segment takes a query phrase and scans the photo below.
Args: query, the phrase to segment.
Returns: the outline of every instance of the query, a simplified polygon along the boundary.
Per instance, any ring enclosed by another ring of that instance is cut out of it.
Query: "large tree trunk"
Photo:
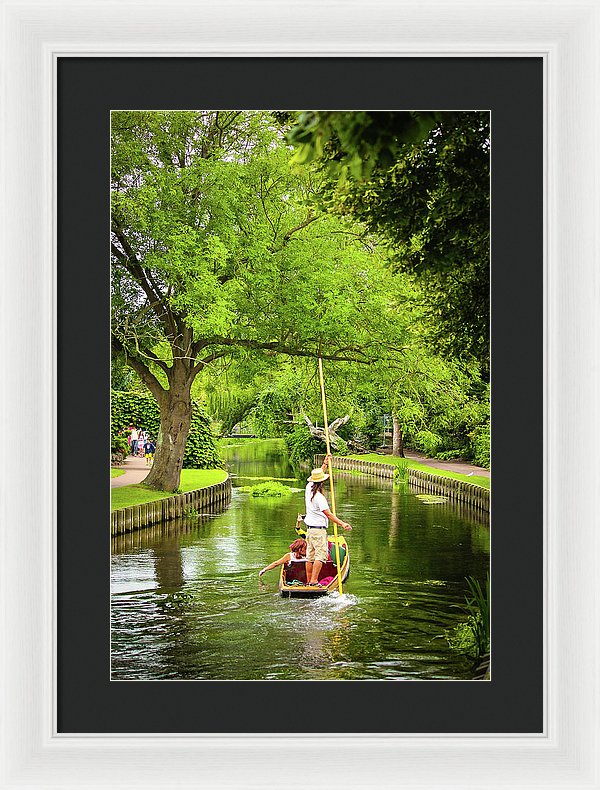
[[[392,415],[393,419],[393,436],[392,455],[404,458],[404,452],[402,432],[400,422],[397,415],[395,413]]]
[[[160,439],[157,445],[154,461],[151,471],[144,481],[144,485],[163,491],[175,491],[179,486],[185,448],[190,429],[192,409],[191,388],[191,383],[183,370],[177,371],[170,377],[170,389],[161,395],[160,406],[161,423],[160,432]]]

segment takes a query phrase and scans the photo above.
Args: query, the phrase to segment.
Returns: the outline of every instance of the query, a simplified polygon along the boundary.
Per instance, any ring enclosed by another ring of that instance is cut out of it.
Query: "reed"
[[[408,481],[409,471],[408,459],[402,458],[396,458],[394,461],[395,470],[394,473],[394,482],[401,482],[403,483]]]
[[[457,605],[467,616],[466,620],[459,624],[451,631],[446,631],[446,636],[451,647],[456,650],[464,653],[478,662],[490,651],[490,594],[489,573],[487,573],[484,588],[478,580],[473,577],[465,577],[469,591],[465,598],[465,603]]]

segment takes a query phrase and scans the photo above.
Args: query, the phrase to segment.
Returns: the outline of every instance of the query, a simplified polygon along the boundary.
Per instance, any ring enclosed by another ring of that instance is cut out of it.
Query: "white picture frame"
[[[545,453],[543,459],[545,487],[545,724],[543,734],[453,735],[350,735],[307,737],[301,741],[316,765],[334,744],[339,757],[335,786],[365,790],[370,787],[437,788],[600,788],[600,749],[598,529],[594,505],[598,490],[598,318],[600,183],[598,128],[600,102],[600,5],[593,0],[579,2],[474,0],[416,3],[382,0],[374,3],[319,1],[272,3],[267,0],[217,2],[40,2],[2,0],[2,296],[3,377],[1,502],[2,686],[1,788],[130,788],[137,787],[278,788],[298,763],[289,754],[299,735],[60,735],[56,729],[56,561],[56,259],[55,142],[56,58],[70,55],[411,56],[542,56],[545,64]],[[297,780],[309,780],[306,765]],[[28,447],[41,448],[33,460]]]

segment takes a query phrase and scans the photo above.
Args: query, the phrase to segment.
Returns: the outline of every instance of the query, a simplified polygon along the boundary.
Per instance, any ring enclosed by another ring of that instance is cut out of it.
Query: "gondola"
[[[322,566],[319,576],[319,580],[324,580],[332,576],[330,583],[316,587],[307,585],[305,563],[294,563],[290,566],[282,565],[280,571],[279,590],[282,597],[316,598],[338,591],[337,569],[335,564],[336,550],[333,536],[328,536],[331,559]],[[341,577],[343,583],[348,578],[350,567],[350,557],[347,543],[343,535],[338,535],[337,539],[340,547],[341,561]]]

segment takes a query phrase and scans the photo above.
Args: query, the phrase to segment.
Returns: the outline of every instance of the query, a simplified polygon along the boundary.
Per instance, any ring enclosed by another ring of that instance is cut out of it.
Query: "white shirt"
[[[326,498],[322,493],[317,492],[311,501],[312,482],[308,482],[305,491],[305,499],[306,513],[304,521],[308,527],[322,526],[327,527],[328,523],[328,519],[323,511],[329,508]]]
[[[292,563],[306,562],[306,558],[304,557],[298,557],[294,552],[290,551],[290,558],[288,562],[288,566],[292,566]]]
[[[131,433],[131,440],[138,440],[138,431],[135,429],[133,429]]]

